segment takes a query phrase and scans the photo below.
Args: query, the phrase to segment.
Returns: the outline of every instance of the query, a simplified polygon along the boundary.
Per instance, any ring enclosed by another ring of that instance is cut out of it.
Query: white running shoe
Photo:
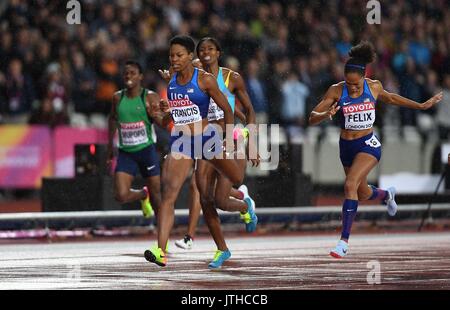
[[[347,255],[348,251],[348,243],[343,240],[339,240],[337,247],[330,251],[330,255],[335,258],[342,258]]]
[[[186,236],[182,239],[175,241],[175,245],[180,248],[187,250],[189,250],[192,248],[193,244],[193,239],[188,235],[184,235]]]
[[[395,201],[395,197],[396,191],[394,187],[391,187],[387,189],[388,195],[387,200],[386,198],[385,202],[387,206],[388,213],[390,216],[394,216],[396,214],[397,210],[398,207],[396,202]]]
[[[244,194],[244,199],[249,197],[248,190],[247,186],[243,184],[244,185],[242,185],[237,189],[240,191]]]

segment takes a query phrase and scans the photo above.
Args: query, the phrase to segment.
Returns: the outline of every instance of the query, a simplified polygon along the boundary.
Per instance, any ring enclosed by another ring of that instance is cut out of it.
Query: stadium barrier
[[[117,210],[114,211],[56,212],[28,213],[16,213],[0,214],[0,230],[11,230],[44,228],[53,229],[67,229],[85,227],[91,228],[106,227],[147,226],[153,223],[153,219],[145,219],[140,211],[134,210]],[[326,223],[332,221],[339,221],[342,210],[342,206],[329,206],[325,207],[293,207],[259,208],[257,212],[260,225],[279,223],[287,225],[291,223],[307,224],[312,223]],[[357,220],[382,221],[396,221],[416,219],[420,219],[427,208],[427,204],[412,204],[410,205],[400,205],[397,215],[393,218],[388,216],[385,207],[380,205],[368,206],[361,206],[358,210]],[[434,204],[432,211],[433,218],[449,219],[450,215],[450,203]],[[225,212],[218,210],[222,223],[227,224],[242,224],[241,220],[237,213]],[[186,225],[188,221],[189,210],[185,209],[175,209],[175,225]]]

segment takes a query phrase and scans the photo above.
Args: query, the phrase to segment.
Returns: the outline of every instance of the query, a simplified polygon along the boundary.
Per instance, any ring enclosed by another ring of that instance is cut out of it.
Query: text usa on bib
[[[184,125],[194,123],[202,120],[199,107],[190,100],[188,95],[179,94],[175,93],[170,93],[169,104],[173,120],[175,125]]]

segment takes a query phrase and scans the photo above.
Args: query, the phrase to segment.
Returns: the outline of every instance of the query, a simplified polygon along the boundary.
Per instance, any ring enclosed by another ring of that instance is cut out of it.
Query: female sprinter
[[[345,80],[330,87],[322,100],[312,111],[309,120],[310,125],[315,125],[325,120],[330,119],[337,113],[341,124],[340,144],[340,157],[346,176],[344,189],[345,195],[342,212],[342,235],[336,247],[329,254],[336,258],[343,258],[348,252],[348,241],[353,221],[357,211],[358,201],[371,200],[379,200],[386,204],[389,215],[394,216],[397,210],[397,205],[395,201],[395,188],[383,190],[367,184],[367,177],[370,172],[377,164],[381,157],[381,144],[372,129],[375,118],[375,105],[377,100],[385,103],[413,109],[425,110],[430,108],[442,99],[442,92],[436,95],[422,104],[384,90],[380,81],[365,78],[366,66],[374,60],[375,54],[373,46],[367,42],[363,42],[351,49],[349,53],[350,59],[346,62],[344,72]]]
[[[174,204],[182,185],[185,180],[195,158],[208,159],[220,172],[228,177],[233,184],[241,184],[243,177],[243,171],[239,169],[236,161],[228,159],[222,147],[223,139],[212,125],[208,125],[207,113],[211,97],[224,112],[225,124],[232,126],[234,122],[233,113],[225,97],[221,92],[213,75],[193,67],[192,62],[194,55],[195,43],[189,36],[176,36],[170,40],[170,61],[174,74],[168,86],[167,94],[169,102],[167,107],[163,104],[162,108],[164,113],[163,117],[164,123],[168,123],[172,119],[174,123],[174,128],[171,135],[171,148],[165,164],[162,179],[162,200],[158,217],[158,247],[145,251],[144,255],[147,260],[163,267],[167,264],[167,258],[162,248],[165,248],[174,220]],[[228,249],[219,249],[218,255],[223,261],[231,256]],[[170,114],[166,109],[170,108]]]
[[[220,225],[220,220],[215,207],[228,212],[235,212],[239,211],[242,219],[246,225],[247,232],[252,232],[256,229],[257,221],[257,217],[255,213],[255,202],[248,196],[248,192],[246,186],[241,186],[239,191],[233,189],[230,181],[224,176],[218,173],[210,163],[204,160],[198,160],[198,165],[196,173],[196,181],[200,194],[200,199],[204,217],[213,238],[218,248],[227,248]],[[255,114],[245,87],[245,83],[240,75],[227,68],[223,68],[219,66],[219,59],[221,52],[220,45],[216,39],[209,37],[205,37],[198,42],[196,50],[198,56],[204,69],[215,76],[220,89],[227,98],[228,102],[234,113],[235,107],[235,96],[237,95],[246,111],[245,119],[248,124],[255,125]],[[213,100],[211,100],[208,115],[208,121],[219,125],[225,130],[224,113]],[[211,262],[209,268],[218,268],[224,262],[218,259]],[[244,158],[238,161],[241,170],[245,172],[246,161]],[[252,162],[254,165],[258,165],[259,161],[256,157]],[[190,212],[199,212],[199,210],[190,210]],[[230,195],[234,197],[239,199],[230,198]]]

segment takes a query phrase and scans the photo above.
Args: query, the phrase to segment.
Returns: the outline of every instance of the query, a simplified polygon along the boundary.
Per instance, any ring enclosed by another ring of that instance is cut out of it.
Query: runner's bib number
[[[149,140],[145,124],[144,122],[138,122],[134,123],[124,123],[120,124],[121,128],[121,134],[122,144],[125,146],[134,146],[147,143]]]
[[[219,120],[224,118],[224,113],[222,109],[218,106],[212,98],[211,98],[209,107],[208,112],[208,121],[212,121]]]
[[[371,138],[365,141],[365,144],[371,147],[376,148],[380,147],[381,145],[381,144],[375,135],[374,134]]]
[[[375,104],[372,102],[366,102],[366,103],[343,105],[342,110],[345,120],[345,129],[354,130],[363,130],[372,128],[375,121]]]
[[[169,104],[171,112],[172,117],[174,121],[174,125],[185,125],[201,121],[202,119],[200,109],[197,105],[193,103],[187,98],[180,98],[182,99],[169,100]]]

